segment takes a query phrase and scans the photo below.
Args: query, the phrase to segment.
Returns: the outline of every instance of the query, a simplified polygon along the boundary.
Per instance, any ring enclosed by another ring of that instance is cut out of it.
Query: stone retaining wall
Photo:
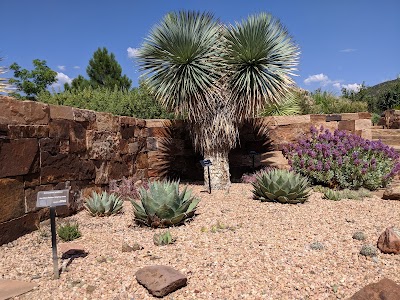
[[[68,215],[81,208],[83,198],[96,189],[106,188],[110,180],[124,177],[149,178],[159,178],[165,176],[194,181],[203,180],[203,170],[199,162],[202,157],[194,152],[189,134],[183,121],[157,120],[144,120],[62,106],[49,105],[38,102],[17,100],[0,96],[0,233],[0,245],[15,239],[25,233],[36,229],[41,220],[48,217],[48,209],[36,210],[36,196],[38,191],[64,188],[70,186],[70,205],[66,208],[58,208],[57,215]],[[230,152],[230,168],[233,181],[253,169],[251,151],[255,151],[254,164],[255,169],[268,165],[283,167],[287,164],[280,151],[283,143],[294,141],[302,134],[308,133],[312,124],[331,129],[344,129],[352,131],[366,138],[371,138],[371,128],[370,113],[356,113],[337,115],[314,115],[264,118],[256,120],[256,126],[246,123],[240,131],[240,146]],[[269,129],[268,137],[258,132],[259,127]]]

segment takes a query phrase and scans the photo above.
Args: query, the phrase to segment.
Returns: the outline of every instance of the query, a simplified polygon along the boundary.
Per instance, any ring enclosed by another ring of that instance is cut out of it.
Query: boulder
[[[9,299],[26,293],[32,290],[37,287],[37,285],[33,283],[15,280],[1,279],[0,282],[0,299]]]
[[[385,190],[382,198],[384,199],[391,200],[400,200],[400,185],[396,186],[391,186],[389,187]]]
[[[378,239],[377,246],[381,251],[382,252],[388,254],[396,254],[400,253],[400,231],[399,231],[393,227],[388,227],[380,236]]]
[[[86,255],[83,245],[77,243],[73,243],[69,242],[70,243],[61,243],[58,245],[58,249],[62,254],[62,258],[67,258],[73,256],[81,256]]]
[[[44,125],[48,124],[49,120],[49,105],[42,103],[34,101],[23,101],[19,100],[9,97],[0,97],[0,109],[1,113],[0,120],[0,124],[39,125]]]
[[[38,170],[39,157],[38,152],[38,140],[35,138],[26,138],[22,139],[17,139],[2,143],[0,140],[0,177],[5,177],[23,175],[30,173],[36,173]]]
[[[5,179],[0,179],[0,222],[4,222],[21,216],[25,214],[24,191],[24,186],[22,181],[15,179],[3,178]]]
[[[148,266],[141,269],[136,272],[136,277],[137,281],[141,284],[153,295],[157,297],[163,297],[168,294],[182,287],[186,286],[187,282],[187,277],[180,272],[168,266],[158,265]]]
[[[366,286],[349,298],[349,300],[396,300],[400,299],[400,286],[390,279],[384,278],[378,282],[370,284]]]

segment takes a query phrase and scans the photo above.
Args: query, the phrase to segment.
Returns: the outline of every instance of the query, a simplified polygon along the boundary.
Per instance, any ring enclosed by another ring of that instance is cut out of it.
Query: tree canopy
[[[86,69],[87,74],[90,79],[86,79],[81,75],[80,75],[72,81],[71,85],[66,84],[64,89],[82,89],[88,87],[89,85],[95,88],[98,87],[103,87],[113,89],[116,87],[119,89],[130,89],[132,82],[126,75],[122,75],[122,69],[120,65],[117,61],[113,53],[108,53],[108,51],[104,46],[103,48],[99,48],[94,52],[93,57],[89,60],[89,64]]]
[[[14,85],[18,91],[22,92],[27,96],[24,96],[16,92],[11,93],[9,94],[18,98],[25,98],[33,100],[36,100],[37,94],[40,92],[46,91],[47,87],[56,82],[57,82],[57,73],[49,68],[45,60],[34,59],[33,62],[34,69],[30,71],[26,69],[22,69],[17,63],[13,63],[9,68],[14,71],[14,78],[9,79],[9,83]]]

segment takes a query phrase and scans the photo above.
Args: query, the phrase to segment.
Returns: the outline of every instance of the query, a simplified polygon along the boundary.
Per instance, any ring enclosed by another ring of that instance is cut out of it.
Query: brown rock
[[[43,138],[48,137],[49,133],[49,127],[46,125],[9,125],[8,128],[9,128],[10,136],[11,139],[28,138]]]
[[[113,116],[112,114],[103,112],[96,112],[96,122],[97,130],[100,131],[108,131],[115,132],[119,131],[120,126],[119,123],[119,117],[117,116]]]
[[[344,120],[339,122],[338,127],[339,130],[354,131],[355,129],[355,120]]]
[[[0,222],[4,222],[14,218],[17,218],[25,214],[24,189],[22,181],[14,179],[3,178],[5,179],[0,179],[0,208],[1,206],[0,215]]]
[[[381,251],[382,252],[388,254],[396,254],[400,253],[400,232],[396,229],[393,227],[388,227],[379,237],[378,239],[377,246]]]
[[[0,142],[0,177],[16,176],[20,175],[24,175],[30,173],[36,173],[38,170],[39,157],[38,152],[38,144],[37,139],[33,138],[29,138],[25,139],[18,139],[5,142]]]
[[[400,200],[400,185],[396,186],[391,186],[389,187],[385,190],[382,198],[384,199],[391,200]]]
[[[74,120],[73,112],[73,108],[68,106],[54,105],[50,105],[50,119],[57,119]]]
[[[14,280],[1,279],[0,282],[0,299],[9,299],[26,293],[30,291],[36,287],[37,285],[32,283]]]
[[[94,130],[97,129],[96,118],[96,113],[93,111],[81,109],[73,108],[73,111],[74,121],[78,122],[85,126],[86,129]]]
[[[92,161],[83,159],[75,155],[69,154],[60,154],[52,155],[46,152],[43,152],[41,158],[42,162],[41,169],[41,180],[42,184],[49,183],[56,183],[61,181],[72,180],[80,180],[91,179],[95,178],[95,167]]]
[[[155,265],[153,266],[148,266],[141,269],[136,272],[136,277],[137,281],[141,284],[153,295],[157,297],[163,297],[168,294],[182,287],[186,286],[187,282],[187,277],[180,272],[168,266]]]
[[[38,229],[41,217],[46,213],[46,208],[37,212],[25,214],[20,217],[6,222],[0,223],[0,245],[10,242],[18,238],[23,235]]]
[[[35,125],[48,124],[49,118],[49,106],[43,103],[32,101],[22,101],[18,100],[8,97],[0,97],[0,109],[1,113],[0,120],[0,124],[19,124]]]
[[[366,286],[349,298],[349,300],[400,300],[400,286],[390,279],[384,278],[378,282],[370,284]]]
[[[120,142],[120,133],[110,132],[103,132],[87,130],[87,148],[90,159],[101,160],[109,160],[116,159],[118,151],[120,148],[119,144]]]
[[[58,249],[62,254],[62,258],[66,258],[75,255],[85,255],[86,253],[84,249],[83,245],[82,245],[78,243],[68,242],[70,243],[59,243],[58,245]]]

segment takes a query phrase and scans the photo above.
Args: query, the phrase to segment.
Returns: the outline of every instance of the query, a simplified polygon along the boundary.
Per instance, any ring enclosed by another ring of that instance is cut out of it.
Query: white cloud
[[[129,58],[133,58],[137,57],[139,50],[140,49],[136,48],[128,47],[127,50],[128,56]]]
[[[65,83],[71,84],[72,80],[69,76],[63,73],[59,72],[57,72],[57,77],[56,75],[57,82],[51,85],[51,88],[58,89],[59,89],[64,86]]]
[[[347,88],[345,89],[353,91],[358,92],[360,90],[361,86],[361,84],[354,83],[352,84],[344,84],[340,86],[343,88]]]
[[[333,87],[338,88],[336,89],[341,89],[341,84],[339,82],[335,82],[334,84],[333,82]]]
[[[75,66],[72,68],[76,69],[80,69],[80,66]]]
[[[344,49],[340,50],[340,52],[347,53],[354,52],[358,49],[349,48]]]
[[[320,82],[321,83],[324,85],[328,84],[330,81],[330,80],[326,74],[320,73],[321,74],[312,75],[308,77],[304,80],[304,83],[308,85],[308,84]]]
[[[62,65],[60,65],[56,67],[62,71],[65,71],[66,69],[66,67]]]

